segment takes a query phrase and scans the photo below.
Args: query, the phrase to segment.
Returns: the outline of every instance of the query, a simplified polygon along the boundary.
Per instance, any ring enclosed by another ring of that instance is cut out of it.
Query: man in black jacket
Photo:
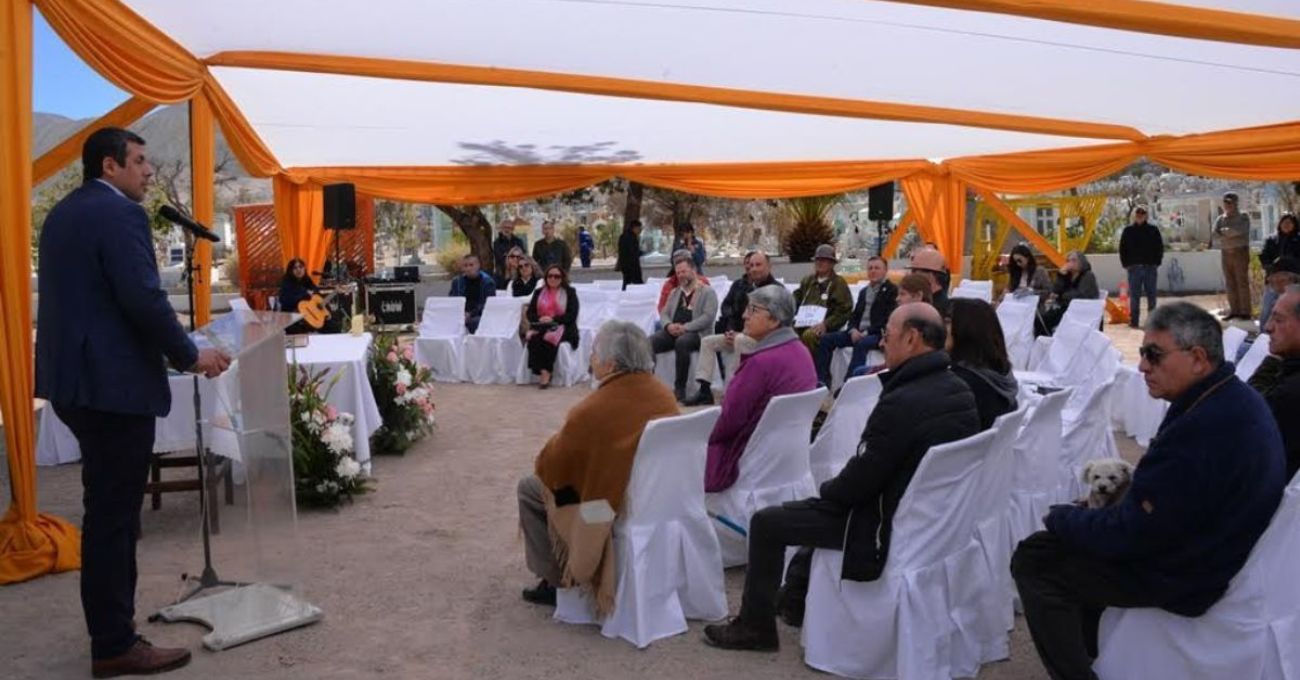
[[[745,256],[744,263],[746,275],[732,284],[719,309],[719,316],[715,328],[716,334],[702,338],[695,378],[700,383],[698,392],[683,404],[689,406],[710,405],[714,403],[711,386],[721,355],[726,354],[726,371],[733,371],[741,355],[750,353],[756,345],[756,341],[743,334],[744,314],[749,303],[748,294],[764,285],[774,285],[778,283],[771,275],[770,260],[767,254],[761,251],[752,251]]]
[[[1287,458],[1285,478],[1292,479],[1300,469],[1300,417],[1295,416],[1300,402],[1300,286],[1291,285],[1275,305],[1267,327],[1271,355],[1250,380],[1250,384],[1263,395],[1280,429]]]
[[[500,223],[497,235],[492,243],[493,256],[495,269],[491,273],[495,279],[498,290],[504,290],[510,283],[513,272],[508,271],[507,262],[508,255],[514,248],[518,248],[521,252],[526,252],[524,241],[518,236],[514,234],[515,220],[507,219]]]
[[[630,285],[638,285],[644,283],[641,266],[641,249],[640,245],[641,221],[637,219],[630,222],[620,236],[618,246],[618,254],[615,268],[622,274],[624,291]]]
[[[550,264],[558,264],[567,273],[570,269],[573,257],[568,245],[563,239],[556,237],[554,222],[548,219],[542,225],[543,238],[533,244],[532,256],[538,267],[543,273]]]
[[[866,269],[868,284],[860,291],[846,330],[826,333],[820,339],[814,357],[819,384],[829,387],[832,382],[830,367],[834,352],[840,348],[853,347],[851,360],[845,375],[846,380],[857,368],[865,365],[868,352],[878,348],[887,321],[897,305],[897,286],[887,279],[887,262],[878,255],[868,259]]]
[[[1130,328],[1140,328],[1140,303],[1144,293],[1148,301],[1148,312],[1154,309],[1157,303],[1158,268],[1162,263],[1164,246],[1162,236],[1158,227],[1148,222],[1146,209],[1140,205],[1134,212],[1134,222],[1126,227],[1122,232],[1119,248],[1121,266],[1126,270],[1130,297]]]
[[[777,590],[780,584],[786,546],[801,546],[844,551],[842,579],[871,582],[881,576],[887,559],[893,515],[924,455],[932,446],[969,437],[979,431],[979,418],[970,388],[949,371],[949,358],[943,350],[947,333],[942,318],[932,306],[922,303],[902,304],[891,316],[885,328],[884,350],[889,368],[880,399],[866,426],[858,451],[837,476],[822,484],[819,497],[768,507],[754,514],[750,523],[748,566],[740,614],[725,624],[704,627],[706,643],[728,649],[775,651],[779,646],[775,623]],[[806,563],[812,556],[804,550],[799,558]]]

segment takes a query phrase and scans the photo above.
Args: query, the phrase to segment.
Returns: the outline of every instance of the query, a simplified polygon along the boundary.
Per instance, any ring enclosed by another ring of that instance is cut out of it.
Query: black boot
[[[750,624],[738,616],[732,618],[725,624],[705,625],[704,634],[706,643],[712,646],[725,649],[752,651],[779,651],[779,642],[775,622],[770,619],[765,626]]]
[[[711,385],[707,382],[700,380],[697,394],[693,397],[684,401],[683,404],[687,406],[702,406],[711,405],[715,404],[711,388]]]

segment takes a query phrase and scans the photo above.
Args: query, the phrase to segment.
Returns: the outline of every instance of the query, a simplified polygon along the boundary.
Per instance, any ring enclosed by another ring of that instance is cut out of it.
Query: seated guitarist
[[[305,262],[299,258],[293,258],[289,263],[282,278],[279,290],[279,298],[280,309],[285,312],[295,312],[302,301],[309,299],[320,292],[318,287],[308,274]],[[299,334],[306,333],[312,330],[305,322],[299,321],[286,329],[286,334]]]

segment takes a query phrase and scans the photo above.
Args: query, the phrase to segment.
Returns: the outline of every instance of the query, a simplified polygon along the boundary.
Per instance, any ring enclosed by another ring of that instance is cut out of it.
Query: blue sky
[[[38,12],[34,12],[33,43],[33,111],[53,113],[76,119],[100,116],[126,99],[128,95],[98,75],[67,47]]]

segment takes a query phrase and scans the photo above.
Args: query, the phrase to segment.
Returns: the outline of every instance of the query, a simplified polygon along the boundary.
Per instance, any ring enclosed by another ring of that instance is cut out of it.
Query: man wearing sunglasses
[[[1135,471],[1127,494],[1111,507],[1090,510],[1079,504],[1053,506],[1045,521],[1046,531],[1035,533],[1020,543],[1010,565],[1033,640],[1049,676],[1056,680],[1097,678],[1090,668],[1097,651],[1098,621],[1105,607],[1157,607],[1189,618],[1201,615],[1222,597],[1279,505],[1285,483],[1283,441],[1262,397],[1234,376],[1234,365],[1224,360],[1221,326],[1209,313],[1189,303],[1177,302],[1159,306],[1150,316],[1142,344],[1140,368],[1152,396],[1170,401],[1168,413]]]

